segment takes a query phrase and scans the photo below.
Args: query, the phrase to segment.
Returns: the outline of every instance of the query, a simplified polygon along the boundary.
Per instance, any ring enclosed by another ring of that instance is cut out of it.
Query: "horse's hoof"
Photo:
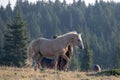
[[[37,71],[37,68],[34,68],[34,71]]]
[[[63,72],[67,72],[67,68],[63,70],[65,71]]]
[[[34,65],[34,71],[37,71],[37,67],[38,66]]]
[[[44,68],[40,68],[40,72],[44,72],[46,70]]]
[[[67,70],[67,66],[65,66],[64,69],[65,73]]]

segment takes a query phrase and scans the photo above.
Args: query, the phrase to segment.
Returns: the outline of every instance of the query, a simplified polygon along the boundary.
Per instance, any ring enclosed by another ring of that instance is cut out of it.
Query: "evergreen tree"
[[[78,48],[74,48],[74,51],[75,55],[74,53],[71,60],[70,69],[71,70],[79,70],[80,66],[79,55],[77,49]]]
[[[115,47],[115,52],[113,58],[113,68],[120,68],[120,43],[116,45],[118,46]]]
[[[92,52],[88,46],[87,44],[86,46],[83,53],[84,53],[84,55],[82,59],[81,66],[81,70],[85,71],[83,70],[87,71],[85,70],[90,70],[92,66],[93,63],[92,58]]]
[[[28,41],[27,38],[28,40],[27,35],[27,30],[26,25],[21,16],[20,13],[18,13],[15,18],[15,19],[10,22],[12,23],[7,24],[7,30],[5,34],[4,50],[3,53],[4,54],[1,59],[2,59],[0,63],[6,65],[10,66],[13,65],[20,67],[21,66],[25,65],[26,54],[26,50]]]
[[[11,18],[12,14],[12,10],[10,0],[8,4],[6,7],[6,17],[8,17],[8,20],[10,16]]]
[[[87,7],[85,4],[83,0],[73,0],[73,2],[72,4],[68,4],[63,0],[63,2],[60,2],[60,0],[55,0],[55,2],[51,1],[53,0],[48,0],[49,2],[42,0],[37,1],[36,4],[29,3],[29,1],[27,0],[17,0],[17,2],[14,8],[15,9],[11,9],[10,1],[7,5],[5,9],[3,6],[0,6],[0,33],[1,31],[0,38],[0,45],[3,49],[3,41],[4,43],[3,37],[5,32],[4,29],[8,29],[9,25],[7,28],[5,26],[9,19],[15,15],[18,10],[21,12],[25,20],[26,20],[27,26],[29,30],[31,38],[32,39],[42,36],[49,38],[54,35],[57,34],[62,34],[68,32],[72,30],[77,30],[77,32],[82,32],[84,37],[83,39],[87,38],[87,41],[86,41],[92,50],[94,54],[93,57],[94,64],[98,63],[96,64],[102,65],[103,68],[107,68],[111,66],[113,59],[117,59],[116,58],[117,48],[114,50],[115,43],[119,41],[120,39],[119,33],[120,33],[120,8],[120,3],[114,3],[113,1],[109,2],[105,2],[102,0],[96,0],[95,4],[94,5],[90,4]],[[74,68],[75,70],[76,66],[81,64],[78,62],[77,62],[81,55],[81,53],[79,57],[77,57],[76,56],[78,55],[73,56],[72,61],[71,63],[75,64]],[[0,59],[3,55],[5,56],[6,54],[1,53],[0,55]],[[8,30],[9,33],[8,32],[7,37],[8,33],[10,38],[11,36],[10,31]],[[9,39],[10,40],[12,41],[12,38]],[[9,42],[8,46],[9,44],[10,46],[10,41]],[[5,43],[7,44],[6,40]],[[11,44],[14,43],[12,42],[11,42]],[[73,53],[77,53],[77,50],[76,52]],[[10,51],[6,52],[9,53],[9,52]],[[106,60],[103,59],[106,58]],[[107,55],[107,59],[106,57]]]
[[[1,49],[2,41],[2,34],[0,30],[0,55],[1,53],[2,47]]]

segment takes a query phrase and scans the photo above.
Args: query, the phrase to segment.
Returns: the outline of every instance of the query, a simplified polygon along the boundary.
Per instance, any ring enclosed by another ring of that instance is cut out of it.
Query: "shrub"
[[[103,71],[97,74],[111,75],[120,75],[120,69],[113,69],[111,70]]]

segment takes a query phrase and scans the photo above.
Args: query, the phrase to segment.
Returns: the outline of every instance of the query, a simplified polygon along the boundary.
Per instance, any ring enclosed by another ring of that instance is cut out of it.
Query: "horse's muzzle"
[[[84,49],[84,46],[82,45],[78,47],[81,49]]]

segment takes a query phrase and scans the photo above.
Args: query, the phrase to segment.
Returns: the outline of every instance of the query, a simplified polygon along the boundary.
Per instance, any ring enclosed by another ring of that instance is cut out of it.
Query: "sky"
[[[2,5],[4,8],[8,3],[10,1],[12,8],[15,6],[16,0],[0,0],[0,7]],[[94,0],[84,0],[87,5],[90,3],[91,4],[92,4],[96,1]],[[120,0],[102,0],[105,1],[111,1],[120,2]],[[67,3],[72,3],[74,1],[72,0],[66,0]],[[27,1],[35,3],[35,2],[39,0],[29,0]],[[64,0],[59,0],[62,2]],[[51,0],[54,1],[56,0]],[[44,0],[46,1],[48,0]]]

